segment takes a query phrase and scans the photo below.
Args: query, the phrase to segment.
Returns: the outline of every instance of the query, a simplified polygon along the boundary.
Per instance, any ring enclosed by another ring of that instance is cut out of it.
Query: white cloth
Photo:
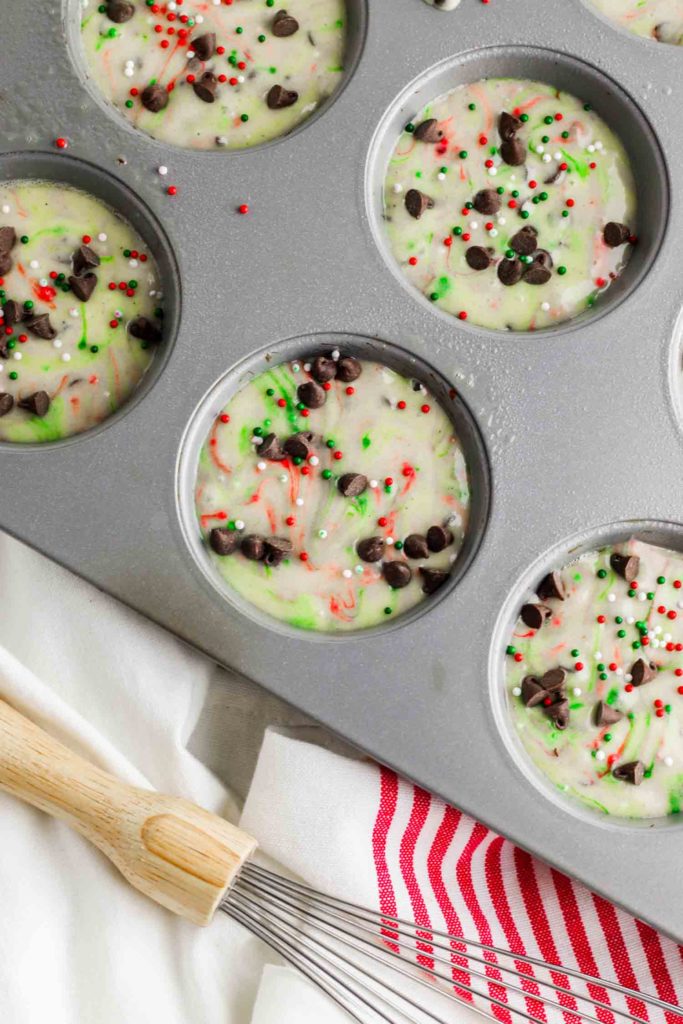
[[[98,851],[64,825],[0,792],[0,1022],[8,1024],[236,1024],[349,1024],[345,1015],[258,940],[221,913],[207,929],[199,929],[170,915],[131,889]],[[240,793],[246,788],[265,722],[316,732],[304,719],[247,682],[236,679],[162,630],[14,540],[0,534],[0,695],[67,744],[129,782],[184,796],[237,822],[240,802],[186,747],[205,709],[192,746],[205,748],[222,772],[234,768]],[[271,755],[265,756],[259,774],[260,794],[252,790],[252,815],[264,850],[284,858],[316,884],[319,869],[306,870],[305,849],[294,845],[288,854],[284,830],[292,826],[292,791],[282,821],[264,811],[269,804]],[[230,741],[244,738],[239,758],[230,757]],[[290,750],[276,735],[271,754]],[[310,745],[287,741],[304,754]]]

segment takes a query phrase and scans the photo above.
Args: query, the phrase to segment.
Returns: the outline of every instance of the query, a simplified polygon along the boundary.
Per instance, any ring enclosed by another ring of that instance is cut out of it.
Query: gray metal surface
[[[675,937],[683,940],[683,897],[675,879],[683,835],[678,824],[628,826],[589,817],[549,798],[516,757],[500,708],[501,648],[513,603],[537,568],[566,553],[576,539],[625,536],[629,520],[683,521],[683,453],[678,415],[679,340],[676,326],[683,296],[679,238],[683,237],[683,130],[680,115],[683,52],[610,29],[578,0],[465,0],[451,15],[416,0],[371,0],[366,33],[362,3],[356,2],[353,47],[364,50],[346,86],[324,113],[290,137],[253,151],[210,153],[176,150],[135,134],[86,90],[67,50],[61,5],[40,0],[7,1],[0,78],[3,116],[0,177],[17,173],[10,151],[52,152],[55,135],[69,137],[68,156],[94,164],[87,187],[100,168],[132,190],[149,210],[139,225],[169,270],[176,339],[139,400],[98,431],[69,443],[36,449],[1,447],[0,525],[330,726],[354,742]],[[387,340],[423,360],[460,390],[486,446],[491,484],[489,519],[478,550],[458,584],[421,614],[387,629],[345,638],[323,638],[272,629],[216,592],[186,543],[182,519],[184,476],[176,471],[186,429],[202,399],[230,368],[268,346],[329,331]],[[420,101],[400,99],[415,78],[418,91],[443,86],[494,72],[549,78],[589,99],[623,137],[638,176],[641,243],[615,297],[591,318],[551,332],[499,335],[448,319],[408,292],[376,243],[379,172],[389,133]],[[56,154],[52,172],[38,159],[35,169],[74,180]],[[683,547],[680,530],[664,531],[667,541]],[[103,176],[100,193],[120,201]],[[234,212],[242,201],[251,204],[248,217]],[[163,194],[170,182],[179,188],[175,199]],[[170,168],[166,180],[155,174],[159,163]],[[181,283],[173,282],[173,253]]]

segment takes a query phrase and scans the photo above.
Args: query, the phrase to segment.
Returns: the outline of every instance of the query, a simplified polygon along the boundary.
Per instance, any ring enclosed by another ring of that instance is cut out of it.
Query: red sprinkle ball
[[[421,412],[424,414],[428,414],[430,411],[430,406],[427,404],[423,404],[421,407]]]
[[[175,196],[177,193],[177,187],[173,185],[169,185],[167,189],[167,194],[171,196]]]
[[[66,138],[62,137],[55,138],[55,146],[60,149],[64,149],[68,148],[68,142]]]
[[[242,215],[245,215],[249,213],[249,208],[248,204],[244,203],[238,207],[238,213]]]
[[[230,422],[230,418],[229,414],[225,413],[222,413],[220,417],[220,421],[225,424]]]

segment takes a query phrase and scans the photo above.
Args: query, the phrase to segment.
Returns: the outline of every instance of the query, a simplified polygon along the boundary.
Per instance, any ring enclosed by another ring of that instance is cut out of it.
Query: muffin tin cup
[[[683,237],[683,142],[678,97],[668,91],[681,71],[676,48],[647,46],[621,32],[605,32],[580,0],[544,0],[542,19],[535,0],[486,5],[469,0],[447,15],[418,0],[372,0],[362,56],[342,91],[320,116],[268,148],[216,154],[166,147],[124,126],[84,89],[67,47],[62,3],[24,0],[7,29],[0,77],[5,103],[0,155],[33,150],[60,160],[53,139],[66,138],[68,156],[100,169],[133,193],[162,228],[179,267],[183,306],[176,339],[146,392],[105,429],[45,449],[0,450],[0,525],[221,661],[280,695],[375,756],[676,938],[683,939],[683,902],[659,881],[679,866],[679,828],[622,828],[615,844],[613,826],[575,814],[545,797],[510,755],[490,694],[491,650],[502,609],[540,557],[602,523],[679,522],[683,505],[683,439],[673,399],[675,327],[683,302],[677,239]],[[179,509],[178,460],[197,408],[230,367],[247,366],[267,347],[329,333],[390,341],[457,389],[480,435],[490,475],[489,521],[466,572],[449,591],[399,628],[371,630],[336,645],[276,630],[231,604],[207,579],[189,548]],[[403,102],[414,112],[405,90],[449,67],[468,67],[468,74],[521,73],[553,78],[576,93],[573,68],[601,114],[620,133],[640,174],[641,204],[661,196],[639,212],[643,256],[634,255],[624,290],[592,317],[557,331],[526,335],[484,331],[436,313],[402,285],[377,244],[377,210],[369,200],[379,181],[368,174]]]
[[[100,424],[80,433],[55,441],[35,444],[0,442],[0,450],[10,453],[48,449],[75,443],[111,426],[128,413],[138,402],[142,401],[162,372],[171,353],[180,322],[181,304],[180,278],[174,252],[163,227],[137,195],[122,182],[91,162],[39,151],[19,151],[0,154],[0,182],[19,181],[55,183],[57,187],[64,185],[84,191],[99,200],[117,213],[135,229],[156,262],[160,278],[164,283],[164,339],[138,386],[124,403]]]
[[[481,436],[470,411],[440,374],[407,351],[385,341],[348,334],[326,333],[289,339],[272,345],[241,362],[217,381],[197,407],[183,439],[178,460],[177,495],[180,523],[189,550],[203,575],[233,607],[262,627],[269,628],[285,635],[303,637],[310,642],[353,642],[361,636],[369,636],[410,626],[451,593],[466,572],[480,544],[487,522],[490,497],[490,485],[487,459]],[[448,414],[461,444],[468,469],[471,495],[468,526],[447,584],[436,594],[427,598],[396,618],[366,629],[335,632],[303,631],[262,613],[223,581],[210,558],[197,521],[194,496],[199,453],[218,414],[237,391],[260,373],[293,360],[303,361],[318,354],[328,355],[335,349],[364,361],[381,363],[408,378],[414,378],[426,386],[431,396]]]

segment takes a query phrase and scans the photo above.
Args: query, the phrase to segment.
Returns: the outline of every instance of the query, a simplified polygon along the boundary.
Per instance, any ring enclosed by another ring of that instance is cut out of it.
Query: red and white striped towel
[[[542,959],[657,996],[678,1006],[683,995],[683,949],[558,871],[552,869],[476,821],[384,768],[351,760],[309,744],[270,731],[265,740],[241,824],[259,838],[263,849],[317,888],[425,926],[425,941],[420,954],[429,963],[429,928],[444,931]],[[560,1000],[566,1011],[561,1014],[533,999],[539,992],[533,969],[518,961],[515,965],[530,976],[523,986],[529,994],[522,1007],[541,1020],[579,1023],[569,977],[557,972],[552,980],[569,991]],[[488,955],[489,996],[506,1003],[493,953]],[[454,988],[469,982],[468,971],[455,946],[452,958]],[[663,1019],[665,1015],[631,999],[627,1010],[647,1021]],[[591,986],[589,995],[609,1005],[627,1007],[603,986]],[[513,1024],[509,1009],[491,1003],[485,1008],[504,1024]],[[609,1010],[597,1011],[602,1024],[615,1024],[618,1018]],[[667,1024],[683,1024],[682,1014],[666,1014]],[[472,995],[459,988],[464,1000],[472,1001]]]

